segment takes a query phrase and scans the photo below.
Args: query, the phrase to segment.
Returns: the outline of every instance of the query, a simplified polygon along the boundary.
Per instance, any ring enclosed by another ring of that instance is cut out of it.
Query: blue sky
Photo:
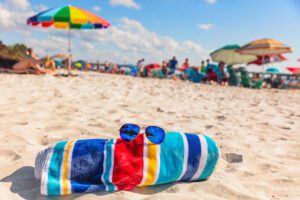
[[[110,21],[112,25],[111,29],[92,32],[74,32],[72,38],[74,53],[75,58],[83,58],[92,61],[98,60],[103,61],[107,59],[116,62],[135,62],[140,57],[144,57],[149,61],[159,61],[170,58],[175,53],[181,59],[188,56],[195,65],[200,63],[201,59],[205,59],[210,51],[228,44],[238,44],[242,45],[256,39],[265,38],[273,38],[283,42],[293,47],[294,53],[286,56],[291,60],[276,65],[280,66],[299,65],[296,60],[300,57],[300,1],[296,0],[150,0],[95,0],[75,1],[53,0],[49,1],[41,0],[0,0],[0,15],[15,23],[7,24],[2,17],[0,35],[0,40],[8,43],[23,42],[29,45],[40,45],[38,51],[41,55],[53,53],[57,51],[64,51],[63,43],[57,49],[46,42],[52,43],[64,41],[64,32],[55,30],[40,30],[43,28],[34,28],[25,26],[26,13],[29,16],[44,9],[58,6],[71,4],[92,11]],[[24,13],[18,17],[15,13]],[[22,19],[13,19],[17,17]]]

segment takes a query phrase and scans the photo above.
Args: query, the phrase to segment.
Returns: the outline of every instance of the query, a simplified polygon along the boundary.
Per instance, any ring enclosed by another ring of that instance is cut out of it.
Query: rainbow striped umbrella
[[[65,6],[51,9],[47,10],[29,18],[28,17],[27,24],[34,26],[40,25],[43,27],[47,27],[54,26],[55,28],[66,29],[95,29],[108,28],[110,25],[110,23],[102,18],[88,11],[69,5],[70,6]]]
[[[293,52],[292,51],[292,49],[283,43],[272,39],[260,39],[247,44],[236,51],[239,53],[247,55],[253,55],[260,56],[275,55],[289,53]]]
[[[68,5],[69,6],[64,6],[50,9],[33,16],[27,19],[27,24],[33,26],[39,26],[47,28],[52,26],[59,29],[68,29],[68,47],[69,55],[71,55],[70,29],[100,29],[107,28],[111,25],[108,21],[90,12],[74,6]],[[71,63],[69,62],[69,68]]]

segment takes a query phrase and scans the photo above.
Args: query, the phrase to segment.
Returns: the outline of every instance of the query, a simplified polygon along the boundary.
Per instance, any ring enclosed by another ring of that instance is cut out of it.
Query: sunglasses
[[[165,132],[162,128],[155,126],[148,126],[145,130],[145,134],[149,141],[150,141],[154,144],[161,144],[164,140],[165,136]],[[140,128],[138,125],[132,124],[124,124],[120,129],[120,134],[121,138],[125,141],[131,141],[135,139],[139,134],[140,132]]]

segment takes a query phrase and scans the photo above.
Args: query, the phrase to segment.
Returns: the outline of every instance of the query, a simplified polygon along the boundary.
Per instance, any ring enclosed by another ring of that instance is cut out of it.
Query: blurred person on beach
[[[199,70],[199,73],[204,74],[206,72],[206,68],[205,61],[201,61],[201,66]]]
[[[104,64],[104,69],[105,71],[109,71],[109,62],[106,60]]]
[[[228,79],[228,77],[226,73],[225,72],[225,64],[224,62],[220,62],[218,66],[219,68],[220,74],[219,81],[220,85],[227,85]]]
[[[137,65],[139,73],[139,76],[142,76],[144,69],[144,61],[145,61],[143,57],[142,59],[138,60]]]
[[[189,67],[189,61],[187,57],[182,65],[182,67],[178,69],[179,70],[175,73],[179,73],[177,75],[179,76],[181,80],[186,80],[188,79],[188,75],[187,72],[186,72]]]
[[[210,66],[210,59],[207,59],[206,62],[206,68]]]
[[[190,65],[189,62],[188,58],[186,58],[184,63],[183,64],[181,69],[179,69],[183,72],[188,68],[189,68]]]
[[[284,88],[285,81],[283,79],[281,75],[277,75],[278,88],[282,89],[283,88]]]
[[[108,69],[110,70],[107,72],[114,74],[118,74],[119,73],[119,69],[117,64],[111,64],[111,68],[110,65]]]
[[[47,56],[46,58],[40,59],[34,54],[34,52],[32,48],[28,48],[27,51],[27,58],[15,64],[11,67],[12,70],[21,71],[27,72],[26,71],[38,74],[55,73],[56,70],[55,63],[52,59],[52,58]],[[44,64],[46,69],[47,68],[50,70],[43,69],[40,64]]]
[[[272,75],[270,77],[265,79],[266,85],[267,83],[267,88],[278,88],[278,84],[279,86],[278,82],[277,77],[276,78],[274,74],[270,74]]]
[[[162,65],[162,69],[161,69],[163,74],[165,78],[168,76],[168,63],[165,61],[163,61]]]
[[[169,61],[169,67],[172,75],[173,73],[174,75],[178,62],[175,56]]]
[[[290,78],[288,75],[287,80],[287,85],[286,83],[287,87],[288,88],[294,88],[295,86],[295,82],[293,78]]]
[[[100,71],[100,64],[99,60],[97,60],[96,67],[97,72],[99,69]]]
[[[208,68],[207,71],[207,81],[211,84],[217,83],[218,81],[218,77],[216,73],[214,72],[212,68]]]

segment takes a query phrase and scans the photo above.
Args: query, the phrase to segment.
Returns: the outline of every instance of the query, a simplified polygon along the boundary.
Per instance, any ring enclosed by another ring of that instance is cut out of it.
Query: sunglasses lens
[[[135,139],[138,134],[139,134],[140,130],[139,126],[138,126],[134,124],[124,124],[120,129],[120,135],[123,140],[127,141],[131,141]]]
[[[156,144],[161,144],[164,140],[165,136],[165,132],[162,128],[155,126],[150,126],[148,127],[147,127],[145,131],[146,133],[147,138],[153,143]]]

